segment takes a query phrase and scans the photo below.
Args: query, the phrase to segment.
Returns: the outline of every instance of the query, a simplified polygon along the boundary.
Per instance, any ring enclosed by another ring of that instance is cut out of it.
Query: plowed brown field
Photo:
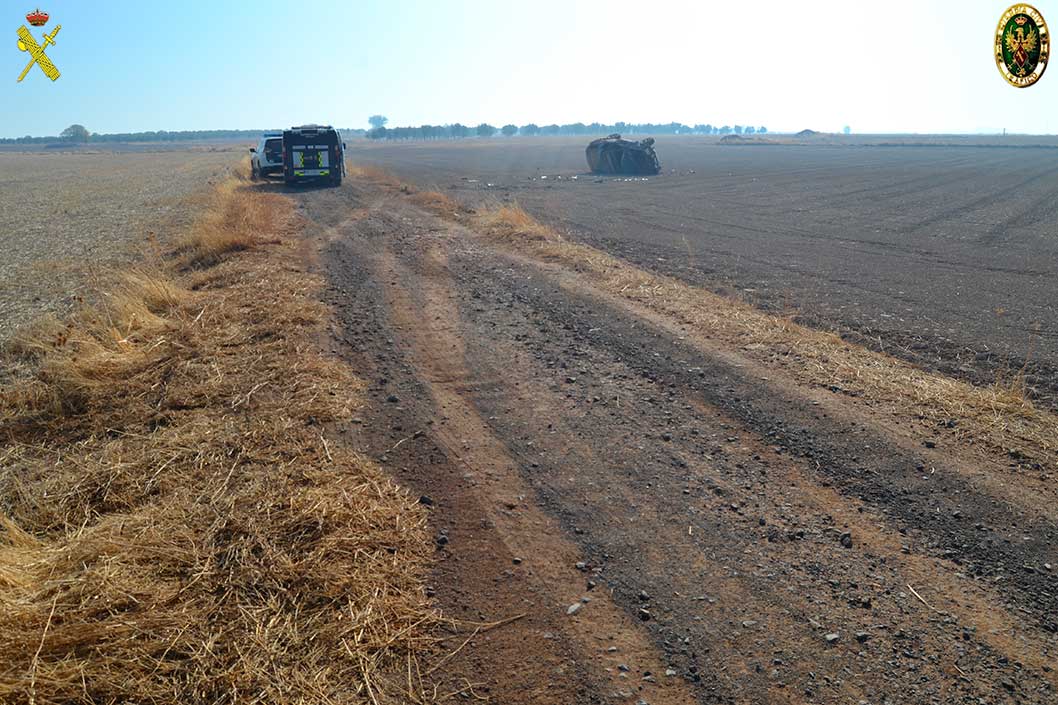
[[[508,139],[378,145],[358,143],[351,158],[386,168],[415,183],[436,187],[474,205],[490,198],[513,199],[560,231],[650,269],[738,297],[933,368],[982,384],[1014,375],[1024,367],[1038,400],[1058,405],[1058,144],[1049,138],[838,138],[839,144],[721,146],[711,137],[659,137],[657,146],[665,173],[643,182],[586,177],[583,150],[588,138]],[[950,146],[867,146],[890,143],[945,144]]]

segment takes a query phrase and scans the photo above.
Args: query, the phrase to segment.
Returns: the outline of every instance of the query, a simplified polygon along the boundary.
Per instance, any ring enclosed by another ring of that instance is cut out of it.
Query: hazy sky
[[[53,84],[36,67],[21,85],[14,81],[28,59],[16,46],[16,30],[34,3],[3,0],[0,27],[8,26],[9,42],[1,42],[0,136],[55,134],[76,121],[97,132],[270,127],[317,121],[358,128],[376,111],[389,116],[391,125],[434,123],[668,122],[765,125],[774,130],[838,130],[847,123],[856,132],[972,132],[981,130],[1048,133],[1058,131],[1058,67],[1052,67],[1033,88],[1015,89],[1004,82],[991,58],[994,28],[1010,0],[928,0],[867,3],[758,0],[754,2],[585,2],[578,0],[359,2],[128,2],[38,1],[62,29],[48,53],[63,75]],[[1058,32],[1058,0],[1035,5]]]

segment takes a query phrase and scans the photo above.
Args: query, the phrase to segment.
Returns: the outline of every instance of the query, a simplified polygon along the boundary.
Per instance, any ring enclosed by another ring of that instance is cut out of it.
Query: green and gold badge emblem
[[[995,39],[995,58],[998,68],[1007,82],[1016,87],[1023,88],[1035,84],[1044,73],[1049,57],[1050,44],[1047,26],[1041,14],[1032,5],[1018,4],[1010,7],[1002,16],[997,27]]]

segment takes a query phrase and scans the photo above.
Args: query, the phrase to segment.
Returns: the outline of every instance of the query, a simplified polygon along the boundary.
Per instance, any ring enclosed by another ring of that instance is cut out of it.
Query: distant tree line
[[[0,138],[0,144],[43,144],[63,142],[74,143],[155,142],[165,142],[203,140],[241,139],[256,140],[264,132],[281,130],[207,130],[185,131],[153,131],[129,133],[89,133],[87,129],[80,125],[72,125],[57,136],[27,136],[15,138]],[[341,129],[343,136],[363,136],[367,131],[362,129]]]
[[[617,133],[624,135],[645,134],[659,135],[676,134],[724,135],[729,134],[764,134],[768,132],[766,127],[697,124],[692,126],[676,122],[666,124],[617,122],[612,124],[592,123],[553,124],[541,126],[532,123],[520,126],[506,124],[501,129],[484,122],[472,128],[460,123],[444,125],[423,125],[416,127],[386,127],[387,120],[382,116],[372,116],[371,124],[375,126],[366,132],[368,139],[409,140],[459,139],[473,136],[490,138],[498,132],[507,137],[518,135],[532,136],[541,135],[603,135]]]
[[[532,123],[520,126],[507,124],[499,128],[486,123],[471,127],[458,123],[443,125],[423,125],[416,127],[387,127],[388,119],[381,115],[373,115],[369,119],[372,129],[341,129],[343,136],[393,140],[427,140],[467,138],[473,136],[489,138],[499,133],[506,137],[543,135],[547,136],[568,135],[580,136],[619,133],[623,135],[648,134],[655,135],[678,134],[721,135],[732,134],[764,134],[768,132],[766,127],[697,124],[692,126],[676,122],[662,124],[617,122],[612,124],[592,123],[551,124],[542,126]],[[0,138],[0,144],[103,143],[136,142],[164,142],[237,139],[255,140],[264,132],[280,130],[230,130],[152,131],[128,133],[91,133],[81,124],[70,125],[58,136],[28,136],[13,138]]]

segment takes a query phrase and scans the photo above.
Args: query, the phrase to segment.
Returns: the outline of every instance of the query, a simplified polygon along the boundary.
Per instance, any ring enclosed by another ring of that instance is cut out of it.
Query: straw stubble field
[[[378,698],[426,700],[428,688],[417,674],[417,655],[433,644],[429,628],[438,620],[421,587],[429,555],[422,511],[376,465],[331,436],[330,423],[349,417],[361,404],[362,384],[346,366],[317,352],[326,314],[316,297],[319,281],[298,264],[298,221],[289,198],[259,191],[229,168],[195,203],[189,225],[147,258],[100,276],[81,304],[63,318],[45,318],[13,335],[4,349],[4,364],[22,370],[0,389],[0,701],[7,703],[109,702],[378,702]]]
[[[188,208],[188,199],[201,199],[212,185],[223,179],[236,155],[228,149],[221,151],[193,150],[176,153],[125,152],[121,153],[0,152],[0,230],[3,234],[4,255],[0,262],[0,340],[8,338],[17,328],[44,312],[66,312],[94,285],[107,266],[129,263],[143,255],[143,248],[151,239],[166,240],[190,226],[193,208]]]

